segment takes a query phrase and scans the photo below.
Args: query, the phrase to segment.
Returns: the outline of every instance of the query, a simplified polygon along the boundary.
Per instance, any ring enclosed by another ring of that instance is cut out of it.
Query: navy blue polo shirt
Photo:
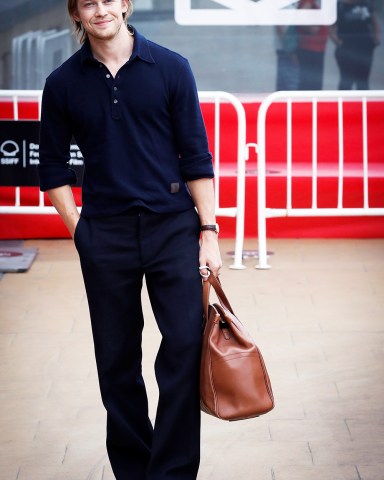
[[[39,166],[40,188],[44,191],[76,182],[76,174],[69,167],[71,141],[73,136],[84,157],[85,170],[82,190],[83,216],[93,217],[117,214],[135,206],[144,207],[159,213],[182,211],[194,206],[185,182],[196,179],[213,177],[212,158],[208,150],[207,138],[194,78],[187,60],[178,54],[147,40],[135,30],[134,46],[131,58],[119,71],[114,79],[106,66],[94,58],[88,42],[47,78],[43,93],[40,138],[40,162]]]

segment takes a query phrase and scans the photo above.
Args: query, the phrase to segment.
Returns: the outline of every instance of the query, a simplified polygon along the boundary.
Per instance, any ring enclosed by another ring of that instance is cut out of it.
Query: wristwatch
[[[212,231],[216,233],[217,234],[219,234],[219,226],[217,223],[215,224],[208,225],[210,224],[202,225],[200,228],[201,231]]]

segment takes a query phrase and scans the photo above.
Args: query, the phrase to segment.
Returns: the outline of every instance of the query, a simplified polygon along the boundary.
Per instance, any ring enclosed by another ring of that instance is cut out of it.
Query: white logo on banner
[[[37,165],[39,162],[39,145],[32,142],[28,142],[25,140],[21,140],[20,144],[22,147],[22,152],[18,143],[12,140],[5,140],[0,146],[0,165],[6,165],[10,166],[15,165],[20,165],[24,168],[27,168],[28,165]]]
[[[0,165],[17,165],[20,159],[17,154],[19,153],[20,149],[18,145],[15,141],[11,140],[7,140],[2,143],[0,147]]]
[[[0,152],[5,156],[9,157],[16,156],[20,149],[17,143],[11,140],[6,141],[1,144],[0,148]]]
[[[225,8],[216,8],[212,9],[202,8],[192,8],[192,0],[175,0],[175,19],[178,24],[185,25],[331,25],[336,21],[337,13],[337,0],[321,0],[321,7],[318,9],[300,9],[292,8],[297,4],[297,0],[259,0],[256,2],[252,0],[210,0],[214,3]]]

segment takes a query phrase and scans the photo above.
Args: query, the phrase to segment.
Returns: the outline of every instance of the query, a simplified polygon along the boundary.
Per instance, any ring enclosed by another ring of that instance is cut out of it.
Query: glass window
[[[150,39],[180,53],[188,58],[192,66],[200,90],[223,90],[235,93],[266,93],[276,90],[358,88],[384,89],[384,49],[382,41],[384,18],[383,2],[379,0],[316,0],[284,1],[285,7],[275,12],[265,7],[267,0],[136,0],[134,13],[130,21],[138,30]],[[79,47],[71,33],[72,27],[66,12],[66,3],[62,0],[15,0],[0,4],[0,88],[42,88],[46,75]],[[337,20],[331,25],[325,24],[332,16],[333,11]]]

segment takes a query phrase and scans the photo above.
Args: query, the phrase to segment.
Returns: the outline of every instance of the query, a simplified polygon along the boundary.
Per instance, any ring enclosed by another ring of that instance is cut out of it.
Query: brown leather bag
[[[218,418],[232,421],[255,417],[266,413],[274,408],[274,399],[270,381],[262,355],[252,339],[234,313],[218,279],[211,274],[203,287],[203,299],[205,323],[203,333],[203,338],[200,380],[200,388],[201,410]],[[220,303],[209,304],[209,297],[211,284],[216,293]]]

